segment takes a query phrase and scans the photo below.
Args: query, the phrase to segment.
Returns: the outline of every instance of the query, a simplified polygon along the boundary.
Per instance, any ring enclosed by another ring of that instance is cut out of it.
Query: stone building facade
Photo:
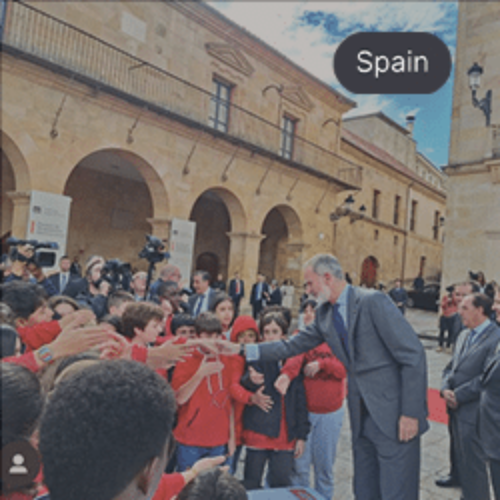
[[[466,279],[469,271],[484,271],[486,279],[500,281],[500,70],[500,5],[495,2],[482,2],[476,3],[460,2],[457,32],[457,42],[449,163],[445,170],[448,177],[448,190],[446,232],[443,265],[443,286]],[[472,104],[468,71],[477,62],[484,70],[477,94],[478,99],[485,97],[488,90],[492,90],[490,125],[483,112]]]
[[[367,202],[375,182],[390,186],[379,191],[405,199],[412,171],[389,166],[393,160],[382,159],[342,127],[342,115],[356,105],[205,4],[196,2],[18,2],[8,4],[2,26],[4,53],[2,59],[2,236],[25,237],[30,195],[33,190],[66,195],[72,198],[67,253],[84,259],[94,253],[120,258],[142,269],[147,264],[136,257],[148,232],[168,241],[172,218],[197,222],[193,265],[229,277],[237,270],[251,284],[258,270],[277,280],[290,279],[300,284],[302,263],[317,252],[336,252],[346,259],[346,269],[359,269],[365,257],[377,253],[380,280],[404,273],[404,262],[393,266],[391,230],[407,241],[408,276],[416,272],[411,241],[419,234],[420,246],[415,255],[428,255],[430,275],[439,273],[440,245],[427,235],[429,213],[421,211],[422,232],[409,235],[402,221],[398,227],[381,227],[376,252],[367,238],[361,249],[345,219],[333,224],[329,217],[348,195],[360,192]],[[421,179],[412,188],[423,204],[443,203],[444,193]],[[387,224],[382,211],[380,220],[356,222],[356,226]],[[401,207],[401,220],[407,219],[406,209]]]
[[[442,227],[446,205],[445,176],[432,163],[417,151],[415,141],[412,137],[412,122],[405,129],[381,113],[345,119],[343,125],[341,150],[344,156],[363,166],[363,185],[359,193],[355,195],[355,209],[363,205],[366,210],[362,219],[351,223],[352,217],[341,219],[334,230],[336,234],[335,251],[356,283],[361,282],[371,286],[376,281],[390,287],[393,280],[399,277],[410,287],[416,275],[421,274],[427,282],[440,280],[443,239]]]

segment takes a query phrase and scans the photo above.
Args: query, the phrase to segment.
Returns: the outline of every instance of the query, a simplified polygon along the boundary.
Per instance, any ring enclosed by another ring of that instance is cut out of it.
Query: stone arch
[[[107,148],[97,149],[89,153],[82,157],[75,163],[75,167],[70,171],[64,185],[66,186],[69,178],[76,167],[94,155],[101,154],[113,154],[122,159],[129,164],[132,164],[143,179],[147,185],[153,202],[153,216],[156,218],[168,217],[170,212],[169,199],[165,184],[154,167],[140,155],[132,151],[120,148],[111,147]]]
[[[68,238],[68,254],[85,258],[92,254],[102,254],[107,258],[118,258],[131,263],[135,267],[142,269],[148,265],[137,257],[145,242],[145,233],[152,233],[161,238],[168,238],[169,220],[169,202],[164,183],[154,168],[140,156],[132,152],[115,148],[105,148],[93,152],[80,159],[66,179],[64,187],[64,194],[72,198]]]
[[[190,213],[189,220],[196,222],[196,232],[193,259],[194,265],[198,262],[198,258],[204,254],[211,254],[217,257],[217,268],[203,269],[213,274],[212,279],[216,280],[216,276],[219,272],[227,279],[228,275],[231,245],[231,235],[235,233],[239,234],[245,232],[247,223],[246,215],[242,204],[236,195],[228,189],[219,187],[212,187],[199,194],[194,203]]]
[[[224,187],[217,186],[213,186],[204,189],[195,197],[195,203],[206,193],[213,193],[223,201],[228,211],[230,218],[230,230],[233,232],[245,232],[247,227],[247,216],[243,205],[238,196],[231,190]]]
[[[262,222],[261,231],[264,237],[260,244],[259,261],[259,271],[269,279],[277,279],[280,283],[286,280],[292,280],[296,285],[300,284],[302,267],[303,233],[303,225],[297,212],[291,207],[287,205],[276,205],[268,211]]]
[[[28,166],[23,154],[12,139],[1,129],[0,134],[1,190],[1,232],[0,236],[2,253],[6,253],[9,250],[6,241],[10,236],[25,237],[26,228],[29,205],[29,195],[31,188],[31,180]]]
[[[211,281],[214,282],[216,278],[219,273],[219,267],[220,267],[218,255],[212,252],[205,252],[198,255],[196,259],[196,269],[205,271],[209,273],[211,277]]]
[[[28,165],[21,151],[12,139],[4,131],[0,129],[0,134],[2,157],[2,168],[4,161],[4,154],[12,168],[15,180],[15,187],[16,191],[31,191],[31,180]]]
[[[368,256],[363,262],[361,267],[360,280],[360,285],[363,285],[369,288],[373,288],[377,285],[378,279],[378,270],[380,266],[378,260],[373,256]]]

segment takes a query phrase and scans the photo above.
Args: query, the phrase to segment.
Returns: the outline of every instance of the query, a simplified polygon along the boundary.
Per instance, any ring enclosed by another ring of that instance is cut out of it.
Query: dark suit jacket
[[[244,428],[276,439],[280,434],[282,418],[282,405],[283,399],[285,406],[285,416],[287,424],[288,440],[299,439],[306,440],[310,429],[305,391],[302,374],[292,380],[284,399],[274,386],[274,383],[280,374],[281,367],[277,361],[267,363],[252,363],[248,364],[264,375],[265,394],[272,397],[273,403],[271,410],[266,412],[256,405],[246,405],[243,414],[243,424]],[[255,392],[261,387],[251,383],[248,368],[241,380],[241,385],[251,392]]]
[[[494,357],[488,363],[481,379],[481,384],[482,390],[480,399],[479,416],[479,432],[483,448],[488,458],[500,461],[500,342],[496,348]]]
[[[229,289],[228,293],[230,297],[234,300],[240,300],[245,295],[244,286],[244,281],[240,279],[240,293],[236,295],[236,280],[232,279],[229,284]]]
[[[274,291],[270,293],[270,298],[267,303],[267,305],[281,305],[282,303],[282,297],[281,290],[277,287]]]
[[[257,287],[258,283],[255,283],[252,287],[250,299],[250,304],[254,305],[258,302],[257,297]],[[262,291],[262,295],[261,299],[265,299],[265,292],[269,293],[269,286],[268,284],[264,282],[263,285]]]
[[[57,291],[57,294],[64,294],[65,290],[69,287],[67,286],[73,281],[75,281],[75,276],[70,273],[68,273],[68,280],[64,289],[64,290],[60,290],[60,274],[62,273],[56,273],[54,274],[53,274],[47,278],[52,284]]]
[[[194,317],[195,307],[199,296],[198,294],[194,294],[188,298],[188,306],[189,314],[193,315]],[[208,296],[208,309],[206,310],[211,310],[215,301],[217,295],[217,291],[209,287],[208,291],[209,295]]]
[[[492,322],[481,336],[463,356],[462,352],[471,331],[467,328],[461,332],[457,340],[453,356],[443,372],[443,379],[442,390],[447,389],[453,390],[459,407],[453,412],[456,418],[470,424],[477,424],[479,404],[481,391],[481,377],[489,360],[492,356],[500,339],[500,329]]]
[[[65,294],[75,299],[79,295],[88,291],[88,282],[86,278],[76,278],[68,283],[65,289]]]
[[[303,331],[286,341],[259,344],[260,361],[287,358],[309,350],[326,341],[334,354],[345,366],[348,372],[348,401],[353,439],[358,439],[361,430],[363,403],[384,436],[398,442],[399,417],[403,415],[418,419],[420,435],[428,429],[426,396],[427,392],[427,369],[425,352],[415,332],[391,300],[383,293],[351,286],[348,295],[348,330],[349,356],[347,356],[333,322],[333,305],[328,301],[317,308],[315,321]]]
[[[397,303],[402,303],[404,308],[406,305],[408,299],[407,291],[403,288],[394,288],[389,291],[389,295],[394,302]]]

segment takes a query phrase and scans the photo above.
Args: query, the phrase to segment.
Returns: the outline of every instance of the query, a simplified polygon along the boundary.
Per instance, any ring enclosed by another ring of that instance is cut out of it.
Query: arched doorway
[[[2,253],[6,252],[8,248],[6,241],[8,237],[13,236],[20,238],[25,238],[27,225],[29,204],[29,195],[31,188],[31,181],[28,166],[23,154],[12,139],[1,129],[0,134],[1,189],[0,193],[1,199],[1,246]],[[7,193],[15,191],[17,199],[22,203],[15,203]]]
[[[3,254],[8,252],[8,246],[6,241],[12,234],[13,203],[7,194],[8,193],[16,190],[14,171],[11,163],[4,150],[0,148],[1,174],[1,208],[2,212],[1,217],[1,253]]]
[[[231,232],[232,228],[232,223],[230,214],[227,205],[220,195],[216,190],[208,190],[201,194],[196,201],[191,211],[190,220],[196,222],[196,231],[193,260],[196,264],[196,269],[205,270],[210,273],[212,280],[216,279],[218,273],[223,274],[225,280],[227,275],[229,260],[230,239],[227,233]]]
[[[205,271],[209,273],[211,277],[211,282],[215,281],[219,272],[219,260],[217,255],[211,252],[204,252],[197,257],[196,262],[196,270],[201,270]]]
[[[361,276],[360,285],[363,285],[369,288],[374,288],[377,283],[377,272],[379,265],[378,261],[374,256],[369,256],[363,261],[361,271]]]
[[[259,272],[265,275],[268,281],[272,279],[277,279],[280,283],[287,279],[293,281],[297,286],[301,280],[302,258],[302,226],[299,218],[297,214],[292,208],[285,205],[278,205],[269,211],[263,222],[261,231],[264,237],[260,244],[259,267]]]
[[[106,259],[117,258],[132,264],[133,268],[146,269],[148,263],[138,258],[138,254],[145,244],[145,235],[152,232],[151,224],[146,219],[154,217],[159,202],[162,211],[166,211],[166,195],[163,183],[152,167],[140,157],[127,151],[108,149],[94,152],[80,161],[70,174],[65,185],[64,194],[72,198],[69,226],[67,252],[71,258],[78,256],[82,262],[91,254],[102,254]]]

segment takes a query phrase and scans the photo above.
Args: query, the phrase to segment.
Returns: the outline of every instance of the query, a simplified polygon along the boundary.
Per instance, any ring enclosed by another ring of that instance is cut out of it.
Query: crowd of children
[[[345,370],[325,344],[304,355],[282,362],[246,363],[243,357],[219,355],[207,347],[204,339],[225,338],[239,344],[281,340],[287,336],[290,328],[290,311],[280,307],[271,307],[261,313],[259,324],[250,316],[235,316],[232,299],[224,293],[218,294],[209,311],[201,313],[195,318],[183,311],[179,289],[173,281],[158,287],[157,303],[141,300],[126,292],[118,291],[108,296],[107,313],[98,322],[92,311],[68,297],[56,296],[47,301],[44,290],[38,285],[21,280],[2,285],[2,383],[12,383],[13,390],[2,393],[2,402],[12,409],[12,415],[2,412],[2,447],[19,439],[30,440],[37,449],[39,428],[44,475],[51,499],[64,498],[56,491],[67,491],[62,474],[71,477],[62,460],[47,461],[54,455],[54,446],[71,454],[71,442],[75,439],[75,450],[84,448],[84,441],[93,438],[114,443],[112,422],[103,423],[100,432],[90,427],[102,425],[100,421],[77,424],[83,436],[62,435],[56,424],[66,405],[81,406],[81,420],[91,403],[78,402],[61,389],[76,377],[89,377],[100,365],[126,360],[128,370],[118,369],[114,376],[133,377],[129,366],[143,364],[142,369],[163,380],[169,392],[166,397],[175,414],[170,426],[175,441],[170,442],[164,470],[170,472],[159,479],[154,500],[193,498],[203,485],[219,483],[235,491],[234,498],[241,498],[241,486],[228,479],[226,469],[234,476],[245,448],[242,484],[247,490],[309,484],[309,467],[314,464],[317,490],[328,499],[333,495],[333,459],[342,420],[345,391]],[[117,408],[108,411],[118,420],[127,420],[131,414],[150,413],[140,387],[134,392],[135,404],[120,395],[120,383],[127,387],[128,381],[114,380],[107,397],[115,391]],[[39,476],[33,483],[13,492],[3,483],[1,499],[22,500],[44,497],[47,493]],[[141,440],[147,440],[148,431],[137,428],[137,436],[128,436],[111,455],[115,460],[141,448]],[[71,488],[71,498],[89,498],[86,481],[75,481]],[[314,320],[314,303],[306,303],[304,309],[305,323]],[[333,421],[335,425],[334,438],[329,440],[328,451],[322,441]],[[116,485],[113,496],[92,494],[92,498],[122,498]],[[134,478],[148,460],[139,457],[136,461]],[[227,467],[218,472],[198,473],[224,463]],[[76,459],[82,469],[86,466],[86,454]],[[105,460],[102,464],[102,481],[107,481]],[[147,481],[141,491],[151,493],[151,483]],[[53,401],[53,394],[58,394],[60,408]],[[163,449],[156,449],[151,457],[161,455]],[[39,418],[45,405],[47,417]],[[67,428],[75,425],[68,416]],[[116,401],[110,398],[106,404],[113,406]],[[94,397],[105,398],[104,390]],[[130,485],[124,479],[120,486]],[[266,463],[269,471],[264,478]]]

